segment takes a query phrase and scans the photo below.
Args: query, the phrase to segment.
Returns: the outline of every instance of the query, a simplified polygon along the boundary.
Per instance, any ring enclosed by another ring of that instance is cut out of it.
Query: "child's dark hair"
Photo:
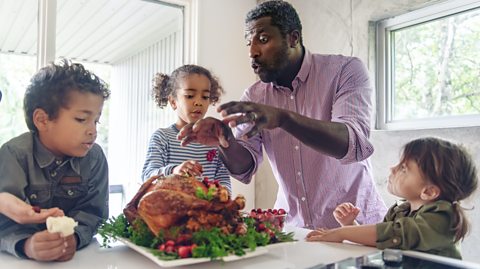
[[[438,138],[428,137],[414,140],[406,144],[404,147],[401,163],[411,160],[416,162],[426,179],[440,188],[441,193],[437,200],[445,200],[453,203],[453,206],[456,213],[454,219],[454,229],[456,232],[455,242],[462,240],[469,230],[469,223],[462,208],[459,204],[460,201],[470,196],[477,188],[478,183],[477,172],[475,165],[470,155],[464,147]]]
[[[302,29],[302,25],[298,15],[296,11],[293,6],[289,3],[285,1],[277,0],[263,2],[258,5],[253,9],[248,12],[246,16],[245,23],[248,23],[252,21],[257,20],[264,17],[271,17],[271,25],[278,27],[283,37],[295,30],[299,32],[300,39],[300,43],[303,47]]]
[[[69,100],[69,93],[74,90],[79,92],[90,93],[101,96],[106,100],[110,96],[110,92],[106,83],[93,73],[88,71],[80,63],[73,63],[66,59],[62,59],[58,64],[52,63],[47,66],[40,69],[32,78],[24,96],[24,110],[26,123],[30,131],[34,132],[38,131],[33,121],[33,114],[35,110],[39,108],[44,110],[48,115],[50,120],[54,119],[58,116],[59,108],[68,106]]]
[[[212,105],[219,101],[220,95],[224,93],[224,91],[219,82],[217,78],[207,69],[203,67],[196,65],[184,65],[174,70],[170,76],[162,73],[157,73],[153,80],[153,87],[152,94],[156,104],[161,108],[165,107],[168,103],[168,98],[170,95],[176,99],[176,93],[179,87],[179,80],[189,75],[193,74],[204,75],[209,79],[210,83],[210,101]]]

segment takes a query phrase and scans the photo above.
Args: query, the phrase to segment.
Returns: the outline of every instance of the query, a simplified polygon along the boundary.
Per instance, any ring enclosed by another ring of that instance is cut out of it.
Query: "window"
[[[378,106],[377,129],[411,129],[468,126],[479,126],[480,120],[480,1],[451,1],[428,7],[390,19],[385,20],[377,23],[377,74]]]
[[[81,63],[108,83],[112,92],[111,97],[104,105],[96,142],[102,146],[108,159],[111,196],[110,205],[110,215],[116,215],[121,212],[125,201],[138,189],[149,138],[156,128],[168,126],[176,120],[176,114],[170,108],[160,109],[154,105],[151,95],[151,83],[155,73],[159,72],[168,73],[185,62],[193,62],[195,56],[193,47],[194,33],[190,33],[194,22],[190,19],[196,8],[190,0],[161,1],[153,0],[115,0],[81,1],[59,0],[28,0],[0,1],[0,86],[3,96],[0,106],[0,145],[27,130],[23,114],[23,95],[30,79],[38,67],[62,57]]]

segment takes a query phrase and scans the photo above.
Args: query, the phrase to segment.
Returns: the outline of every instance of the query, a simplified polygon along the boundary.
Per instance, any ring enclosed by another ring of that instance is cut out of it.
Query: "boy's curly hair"
[[[40,69],[32,78],[24,96],[24,110],[26,123],[30,131],[34,133],[38,131],[33,121],[33,114],[35,110],[39,108],[44,110],[48,115],[50,119],[54,119],[58,116],[59,108],[67,106],[69,101],[68,94],[73,90],[86,93],[92,93],[96,95],[102,96],[105,101],[110,95],[110,91],[107,84],[101,79],[93,73],[85,69],[82,64],[72,62],[66,59],[62,59],[58,64],[52,63],[47,66]]]
[[[184,65],[174,70],[170,76],[166,74],[162,73],[157,73],[153,80],[153,84],[152,95],[156,104],[161,108],[164,108],[168,103],[168,97],[171,96],[176,98],[176,94],[179,87],[179,81],[185,77],[192,74],[204,75],[209,79],[210,83],[210,101],[213,106],[218,102],[221,95],[224,91],[217,78],[207,69],[203,67],[196,65]]]
[[[256,7],[248,12],[245,19],[245,23],[249,23],[264,17],[271,17],[271,25],[278,27],[283,37],[295,30],[299,31],[300,41],[300,45],[304,46],[303,45],[302,30],[302,25],[299,17],[296,11],[293,6],[289,3],[285,1],[277,0],[273,0],[271,1],[267,1],[257,5]]]

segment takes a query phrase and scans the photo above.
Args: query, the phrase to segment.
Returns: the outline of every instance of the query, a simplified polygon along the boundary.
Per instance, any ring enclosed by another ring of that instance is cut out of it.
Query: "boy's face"
[[[170,98],[170,104],[174,110],[176,110],[178,117],[176,124],[177,128],[181,128],[187,124],[195,122],[204,117],[210,104],[210,87],[211,85],[209,80],[206,76],[198,74],[191,74],[186,76],[178,83],[179,87],[176,92],[176,98]]]
[[[38,126],[40,140],[44,146],[48,149],[55,155],[59,157],[69,156],[76,157],[82,157],[86,155],[93,145],[97,135],[96,125],[99,121],[101,114],[104,100],[102,96],[97,95],[90,93],[83,93],[73,89],[68,95],[67,107],[61,107],[57,118],[44,120],[40,127]]]

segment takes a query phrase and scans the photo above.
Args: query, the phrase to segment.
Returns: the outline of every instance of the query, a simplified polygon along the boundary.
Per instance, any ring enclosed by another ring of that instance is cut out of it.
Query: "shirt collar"
[[[300,81],[305,82],[308,77],[311,68],[312,62],[312,54],[306,49],[305,48],[305,53],[301,67],[295,79],[297,79],[297,77]]]
[[[56,162],[56,159],[54,155],[42,144],[37,135],[33,134],[34,139],[33,148],[33,153],[34,157],[40,168],[45,168]],[[71,157],[67,157],[64,162],[69,162],[72,169],[78,174],[80,174],[80,164],[77,158]]]
[[[292,85],[294,85],[296,81],[300,80],[303,84],[304,83],[308,77],[312,65],[313,59],[313,55],[306,49],[305,48],[305,53],[300,70],[299,71],[295,77],[292,82]],[[273,82],[270,83],[276,88],[280,88],[282,87]]]

